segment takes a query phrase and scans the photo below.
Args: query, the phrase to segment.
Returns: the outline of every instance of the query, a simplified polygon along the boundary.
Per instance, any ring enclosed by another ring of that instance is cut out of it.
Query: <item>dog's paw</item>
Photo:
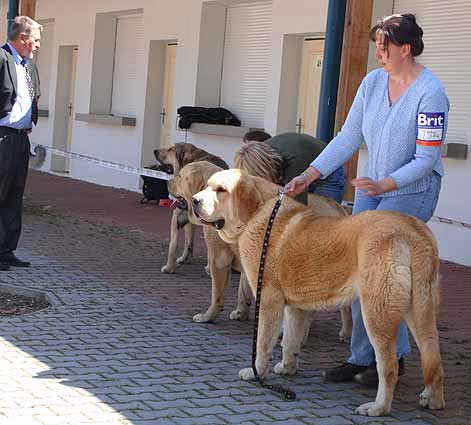
[[[184,254],[179,257],[178,256],[177,261],[176,259],[177,264],[190,264],[191,262],[191,256],[188,254]]]
[[[386,415],[390,412],[388,410],[385,406],[377,404],[376,402],[369,402],[371,403],[366,403],[361,405],[355,410],[355,414],[357,414],[365,416],[370,416],[374,417]]]
[[[285,375],[291,376],[296,374],[297,370],[296,367],[284,367],[286,366],[282,363],[284,362],[280,362],[276,364],[274,368],[274,371],[276,374]]]
[[[230,320],[234,320],[243,321],[248,320],[249,316],[249,310],[243,311],[236,309],[230,313]]]
[[[445,406],[445,402],[442,396],[436,399],[432,396],[432,392],[429,388],[425,388],[423,392],[420,394],[419,398],[419,402],[420,406],[424,408],[428,408],[432,410],[436,410],[443,409]]]
[[[164,265],[161,269],[162,274],[163,273],[170,274],[176,273],[175,272],[176,267],[168,265]]]
[[[202,313],[195,314],[192,319],[194,321],[192,322],[201,323],[206,323],[211,321],[213,319],[207,315]]]
[[[252,368],[244,368],[239,371],[239,378],[246,381],[255,380],[255,376]]]
[[[345,343],[349,343],[351,338],[351,331],[346,331],[342,328],[339,333],[339,341]]]

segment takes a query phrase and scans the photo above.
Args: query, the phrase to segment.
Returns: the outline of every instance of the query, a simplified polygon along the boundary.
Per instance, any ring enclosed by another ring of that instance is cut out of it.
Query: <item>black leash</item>
[[[252,362],[252,367],[255,378],[259,385],[272,391],[281,394],[286,400],[294,400],[296,397],[296,393],[288,389],[278,386],[265,383],[259,375],[256,369],[256,357],[258,333],[260,300],[262,289],[265,261],[268,248],[268,244],[274,220],[284,197],[285,191],[283,187],[279,192],[279,197],[274,206],[266,230],[262,248],[258,276],[256,297],[255,312],[255,318],[253,339]]]

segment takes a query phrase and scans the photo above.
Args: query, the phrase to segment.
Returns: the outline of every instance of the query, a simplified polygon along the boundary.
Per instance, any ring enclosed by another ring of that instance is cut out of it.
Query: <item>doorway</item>
[[[321,82],[324,48],[324,39],[306,39],[303,43],[301,67],[299,86],[296,128],[296,132],[304,133],[315,136],[317,128],[317,120]]]
[[[59,46],[58,69],[57,76],[54,117],[53,138],[52,145],[54,149],[65,151],[70,151],[72,142],[74,115],[74,101],[77,71],[78,53],[78,46]],[[69,173],[70,169],[70,160],[61,156],[53,155],[51,161],[51,171],[62,173]]]
[[[173,101],[177,51],[177,43],[169,43],[166,47],[163,95],[163,103],[162,110],[160,114],[161,119],[160,142],[160,147],[169,147],[171,144],[171,134],[173,123]]]

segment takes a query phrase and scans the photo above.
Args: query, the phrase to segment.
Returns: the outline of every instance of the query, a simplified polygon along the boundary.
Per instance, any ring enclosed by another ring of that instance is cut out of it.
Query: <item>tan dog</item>
[[[224,306],[224,291],[231,274],[232,268],[242,273],[239,287],[237,307],[230,315],[231,320],[247,320],[253,295],[241,267],[237,245],[229,244],[223,241],[213,227],[204,226],[204,233],[208,251],[208,260],[210,272],[212,279],[212,295],[211,304],[207,311],[196,315],[193,320],[199,322],[214,321]],[[184,198],[188,206],[188,215],[190,222],[201,225],[201,221],[196,217],[193,210],[192,199],[194,195],[205,187],[209,179],[215,172],[222,171],[220,167],[205,161],[200,161],[189,164],[182,168],[177,176],[168,182],[169,192],[178,198]],[[346,216],[346,211],[334,201],[314,194],[309,194],[309,205],[316,215],[329,216]],[[350,338],[352,325],[350,307],[342,308],[342,327],[339,333],[340,341],[346,341]],[[306,315],[305,329],[303,341],[307,339],[313,315]]]
[[[275,373],[291,374],[296,371],[306,311],[329,309],[360,299],[364,321],[369,338],[375,350],[379,380],[376,401],[359,406],[355,412],[364,415],[377,416],[389,413],[398,374],[396,354],[396,336],[401,322],[405,320],[420,350],[425,389],[420,396],[420,405],[439,410],[445,406],[443,388],[444,373],[442,367],[437,326],[439,302],[439,259],[436,243],[428,227],[414,217],[383,211],[370,211],[347,217],[319,217],[309,208],[288,198],[283,200],[273,226],[266,261],[260,312],[256,365],[260,377],[266,376],[283,311],[287,307],[287,333],[283,349],[283,361],[275,366]],[[193,210],[203,223],[215,227],[223,240],[231,244],[238,243],[241,261],[252,291],[256,290],[260,254],[266,227],[275,203],[278,187],[262,179],[248,175],[237,169],[217,172],[209,179],[207,188],[193,196]],[[253,379],[253,370],[248,368],[240,371],[240,377],[245,380]]]
[[[242,273],[236,245],[227,244],[218,235],[216,229],[204,225],[203,231],[208,251],[208,263],[212,283],[211,304],[205,313],[196,314],[192,319],[196,322],[206,322],[215,320],[224,307],[224,291],[231,277],[232,268]],[[201,225],[200,221],[194,214],[191,202],[193,195],[203,189],[211,175],[223,169],[212,163],[201,160],[184,166],[174,178],[168,182],[168,188],[170,193],[177,198],[183,198],[188,206],[188,217],[191,223]],[[238,296],[237,308],[230,315],[231,320],[247,320],[252,299],[252,293],[246,281],[245,275],[241,273]]]
[[[167,262],[160,270],[165,273],[174,273],[178,264],[189,262],[193,254],[194,236],[194,227],[188,221],[185,203],[180,202],[178,207],[173,211],[170,228],[170,239]],[[189,143],[177,143],[168,148],[156,149],[154,152],[155,157],[159,163],[168,168],[168,172],[175,175],[187,164],[197,161],[208,161],[217,165],[223,169],[229,168],[227,164],[219,157],[211,154]],[[184,228],[185,236],[184,248],[181,256],[177,258],[178,230]]]

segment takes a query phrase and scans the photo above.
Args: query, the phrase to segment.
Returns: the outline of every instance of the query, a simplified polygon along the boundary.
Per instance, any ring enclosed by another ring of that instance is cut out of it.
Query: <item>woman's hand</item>
[[[300,175],[295,177],[285,186],[286,192],[289,196],[296,196],[306,191],[308,186],[306,183],[306,178],[304,175]]]
[[[378,181],[372,179],[367,177],[360,177],[352,180],[352,185],[358,190],[366,191],[365,196],[377,196],[390,191],[397,189],[397,186],[395,182],[391,177]]]
[[[303,173],[295,177],[285,186],[286,192],[289,196],[296,196],[306,191],[307,191],[309,185],[316,180],[320,178],[321,174],[316,168],[312,167],[308,167]]]

